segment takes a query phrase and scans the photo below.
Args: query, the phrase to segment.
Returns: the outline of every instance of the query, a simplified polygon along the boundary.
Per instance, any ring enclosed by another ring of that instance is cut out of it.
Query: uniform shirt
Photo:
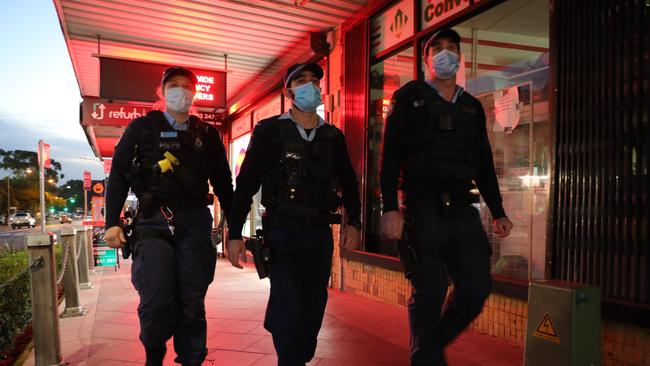
[[[381,187],[384,212],[399,210],[397,197],[398,183],[406,156],[406,149],[409,143],[409,137],[413,133],[410,121],[409,114],[413,112],[414,106],[422,100],[421,94],[413,85],[407,84],[395,93],[392,110],[387,117],[384,136],[383,153],[381,168]],[[479,118],[481,125],[481,133],[485,148],[480,154],[479,172],[475,179],[476,185],[489,208],[494,219],[506,217],[502,204],[501,196],[495,171],[492,153],[487,135],[485,112],[480,102],[457,86],[456,92],[451,101],[446,103],[456,103],[461,96],[472,98],[479,113]],[[473,188],[472,182],[460,182],[446,181],[441,177],[439,188],[441,191],[456,192],[466,192]],[[437,90],[432,82],[427,82],[427,84]]]
[[[253,132],[247,153],[241,167],[237,180],[236,190],[234,195],[229,224],[229,238],[234,239],[241,239],[241,232],[252,203],[252,197],[260,188],[264,176],[269,168],[275,168],[283,148],[278,130],[273,124],[279,120],[289,119],[294,122],[302,138],[307,141],[312,141],[320,129],[326,122],[319,116],[319,124],[308,132],[294,120],[290,112],[281,115],[264,120],[257,124]],[[343,206],[346,211],[346,223],[352,223],[359,222],[360,212],[360,202],[357,177],[350,160],[345,140],[343,133],[338,133],[333,144],[334,171],[338,174],[338,181],[341,186]]]
[[[119,216],[131,184],[127,175],[131,168],[131,163],[135,156],[135,148],[145,134],[145,124],[155,123],[150,117],[144,116],[134,120],[129,124],[116,147],[113,156],[112,166],[107,186],[106,199],[106,228],[119,225]],[[229,212],[231,206],[233,191],[231,174],[224,147],[217,130],[210,126],[204,140],[206,145],[210,149],[211,159],[204,163],[209,164],[209,176],[207,177],[225,212]],[[177,200],[183,200],[188,197],[179,196]],[[178,125],[178,127],[187,126],[188,122]],[[196,192],[206,196],[209,192]],[[165,114],[166,121],[170,121]]]
[[[171,114],[166,111],[163,113],[170,126],[173,128],[178,131],[187,131],[189,125],[188,121],[189,117],[182,123],[177,122]]]

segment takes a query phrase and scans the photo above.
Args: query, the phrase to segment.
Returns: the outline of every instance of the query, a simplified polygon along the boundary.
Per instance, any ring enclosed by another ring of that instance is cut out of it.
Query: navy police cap
[[[313,72],[316,77],[320,80],[323,77],[324,73],[323,69],[318,64],[314,63],[309,63],[305,64],[295,64],[288,68],[284,81],[284,87],[288,88],[291,81],[300,76],[301,71],[309,71]]]

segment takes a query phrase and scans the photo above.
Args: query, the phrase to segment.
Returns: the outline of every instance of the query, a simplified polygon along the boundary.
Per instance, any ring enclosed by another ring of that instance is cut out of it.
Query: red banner
[[[43,142],[43,144],[44,160],[40,160],[43,158],[41,156],[40,145],[37,152],[37,154],[39,165],[41,165],[45,168],[51,168],[51,160],[50,153],[51,147],[50,145]]]
[[[91,173],[88,171],[84,171],[83,174],[83,187],[85,191],[90,191],[91,187]]]

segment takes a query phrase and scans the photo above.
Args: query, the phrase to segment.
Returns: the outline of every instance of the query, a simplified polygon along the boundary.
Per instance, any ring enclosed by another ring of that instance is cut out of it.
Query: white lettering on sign
[[[194,98],[197,100],[202,100],[213,101],[214,99],[214,95],[212,94],[197,92]]]
[[[196,86],[196,90],[202,92],[209,92],[211,88],[211,85],[207,85],[199,84]]]
[[[212,76],[204,76],[200,75],[196,77],[199,83],[203,83],[214,84],[214,77]]]
[[[422,2],[422,18],[421,29],[425,29],[434,25],[466,9],[470,6],[470,0],[427,0]]]
[[[215,81],[214,76],[198,75],[197,77],[198,83],[196,86],[196,91],[194,99],[200,101],[214,101],[215,99],[214,93],[212,87]]]
[[[109,118],[118,119],[131,120],[140,117],[144,114],[144,110],[143,113],[138,112],[138,109],[134,107],[132,110],[125,110],[124,106],[119,108],[121,109],[113,111],[109,111],[108,114]]]

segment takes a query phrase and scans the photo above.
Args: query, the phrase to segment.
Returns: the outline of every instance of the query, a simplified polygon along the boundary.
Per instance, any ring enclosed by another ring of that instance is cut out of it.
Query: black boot
[[[161,348],[153,348],[145,347],[146,355],[146,366],[162,366],[163,359],[166,353],[166,347],[164,346]]]

